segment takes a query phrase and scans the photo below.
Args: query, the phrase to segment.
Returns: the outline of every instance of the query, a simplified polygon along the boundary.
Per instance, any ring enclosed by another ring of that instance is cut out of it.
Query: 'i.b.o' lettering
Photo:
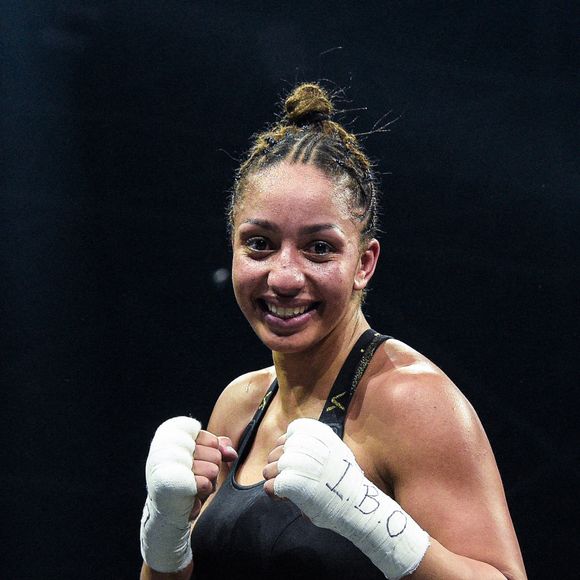
[[[386,523],[387,531],[390,537],[393,538],[403,533],[407,526],[407,518],[405,514],[400,510],[394,510],[389,516]]]
[[[375,498],[378,496],[378,491],[376,487],[372,485],[363,484],[366,489],[365,496],[361,499],[360,504],[353,506],[363,514],[368,515],[373,513],[377,510],[381,503]]]
[[[351,464],[346,458],[342,460],[346,463],[346,467],[343,473],[339,479],[334,486],[329,485],[328,481],[325,485],[332,492],[336,494],[341,500],[343,499],[343,495],[337,489],[337,488],[340,484],[346,475],[351,466]]]

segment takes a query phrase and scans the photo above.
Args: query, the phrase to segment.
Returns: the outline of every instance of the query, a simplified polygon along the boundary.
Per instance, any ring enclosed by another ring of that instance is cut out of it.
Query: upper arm
[[[389,392],[386,406],[391,409],[387,438],[390,456],[384,458],[396,499],[430,535],[451,552],[491,564],[501,571],[524,570],[520,551],[506,501],[502,483],[492,450],[483,428],[472,406],[444,374],[437,370],[431,369],[416,373],[404,373]]]

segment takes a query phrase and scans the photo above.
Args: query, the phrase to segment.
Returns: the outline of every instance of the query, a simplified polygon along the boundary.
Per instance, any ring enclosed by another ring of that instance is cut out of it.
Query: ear
[[[363,251],[359,260],[357,272],[356,272],[353,286],[354,290],[364,290],[374,273],[380,252],[380,246],[379,241],[373,238],[367,243],[366,247]]]

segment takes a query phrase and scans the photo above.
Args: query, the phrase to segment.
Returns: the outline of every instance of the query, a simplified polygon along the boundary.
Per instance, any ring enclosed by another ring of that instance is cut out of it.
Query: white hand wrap
[[[289,425],[283,454],[278,462],[279,473],[274,482],[276,496],[290,499],[317,526],[330,529],[352,541],[383,573],[389,580],[397,580],[413,572],[419,565],[429,545],[429,536],[397,503],[368,480],[358,465],[352,452],[333,431],[330,427],[316,420],[302,418],[294,421]]]
[[[141,549],[142,557],[149,567],[158,572],[175,572],[187,566],[192,560],[190,541],[191,528],[189,518],[194,505],[197,489],[192,469],[196,438],[201,428],[200,422],[188,417],[176,417],[162,423],[157,430],[151,444],[146,464],[146,478],[148,494],[141,522]]]

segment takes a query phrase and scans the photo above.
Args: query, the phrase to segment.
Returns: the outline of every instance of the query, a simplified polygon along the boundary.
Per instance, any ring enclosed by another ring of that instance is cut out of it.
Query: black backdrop
[[[293,2],[278,6],[253,2],[50,1],[2,2],[1,122],[2,148],[2,442],[2,578],[135,578],[139,567],[138,528],[144,493],[143,465],[154,426],[171,415],[190,413],[206,421],[220,388],[241,372],[269,364],[269,354],[254,337],[237,310],[229,284],[214,273],[230,266],[222,208],[236,164],[250,134],[272,120],[279,97],[298,80],[327,79],[329,89],[345,89],[340,109],[368,108],[343,114],[356,132],[366,132],[391,109],[391,132],[368,137],[367,147],[383,174],[382,258],[366,308],[371,324],[425,352],[455,380],[477,408],[495,449],[530,578],[575,578],[578,513],[578,348],[574,230],[578,223],[578,181],[574,166],[573,3],[542,0],[499,2]]]

